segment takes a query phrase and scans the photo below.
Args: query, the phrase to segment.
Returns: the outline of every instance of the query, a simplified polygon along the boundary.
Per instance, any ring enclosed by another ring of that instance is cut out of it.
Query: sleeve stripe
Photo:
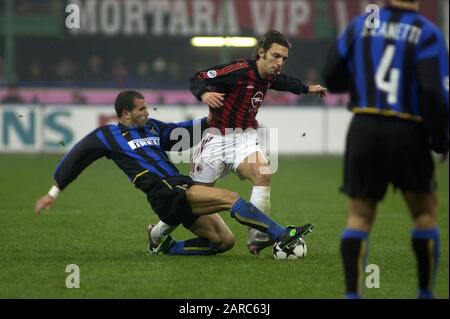
[[[217,72],[217,76],[221,76],[231,73],[240,69],[246,68],[249,66],[248,63],[249,62],[240,62],[230,65],[227,66],[221,69],[215,70]],[[200,72],[199,77],[202,78],[208,78],[208,71],[203,71],[205,72]]]
[[[248,63],[246,62],[242,62],[240,63],[234,64],[226,67],[220,70],[217,70],[218,75],[224,75],[228,73],[230,73],[237,70],[248,67]]]
[[[99,130],[96,134],[96,135],[99,139],[104,145],[108,150],[111,150],[111,147],[106,140],[106,139],[102,131]]]

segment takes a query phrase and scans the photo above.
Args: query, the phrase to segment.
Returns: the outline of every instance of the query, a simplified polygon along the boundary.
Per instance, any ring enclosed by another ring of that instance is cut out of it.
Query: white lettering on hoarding
[[[290,35],[297,35],[300,27],[311,22],[311,4],[305,0],[280,0],[270,1],[250,0],[243,2],[235,0],[212,1],[206,0],[131,0],[127,1],[117,0],[73,0],[69,2],[80,10],[80,28],[70,29],[70,33],[74,35],[86,34],[87,35],[102,34],[110,36],[119,35],[143,35],[147,34],[160,35],[185,36],[202,34],[207,35],[233,35],[241,33],[241,22],[237,10],[237,6],[247,5],[252,25],[253,32],[257,35],[262,35],[269,29],[275,29]]]

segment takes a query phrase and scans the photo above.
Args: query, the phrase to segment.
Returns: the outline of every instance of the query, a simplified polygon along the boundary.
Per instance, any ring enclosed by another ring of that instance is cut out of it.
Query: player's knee
[[[227,191],[227,198],[230,203],[235,203],[240,197],[238,193],[236,192],[229,191],[228,193]]]
[[[230,234],[221,237],[219,247],[220,252],[224,252],[230,250],[234,247],[236,239],[235,239],[234,235]]]
[[[350,202],[349,211],[348,222],[357,227],[359,223],[362,228],[371,227],[373,223],[376,213],[376,206],[377,206],[376,202],[368,199],[352,199]],[[358,229],[360,228],[355,228]]]

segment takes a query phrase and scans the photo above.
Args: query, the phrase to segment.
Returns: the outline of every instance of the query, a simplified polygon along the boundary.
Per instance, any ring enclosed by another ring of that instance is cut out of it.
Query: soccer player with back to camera
[[[442,34],[437,27],[420,14],[418,0],[392,0],[380,13],[379,21],[372,21],[365,15],[359,16],[352,21],[330,51],[324,71],[325,84],[333,92],[350,92],[349,108],[354,114],[347,134],[342,191],[349,197],[349,203],[347,224],[341,240],[341,250],[344,266],[347,298],[358,298],[362,297],[362,287],[369,234],[375,218],[378,202],[383,199],[389,183],[401,191],[413,219],[412,246],[417,260],[418,270],[419,298],[432,298],[438,263],[440,246],[437,222],[436,184],[432,151],[441,154],[441,161],[447,160],[449,145],[448,93],[449,87],[448,50]]]
[[[218,178],[225,176],[231,171],[237,173],[241,178],[252,180],[253,186],[250,202],[263,212],[269,215],[270,205],[270,186],[271,176],[269,166],[266,158],[258,143],[257,123],[256,116],[268,89],[280,91],[287,91],[297,94],[315,93],[322,97],[326,96],[326,89],[320,85],[305,86],[300,80],[281,73],[282,68],[288,57],[291,45],[288,39],[278,31],[270,30],[260,40],[255,52],[255,59],[237,61],[213,67],[195,74],[191,79],[191,91],[196,98],[209,106],[212,130],[205,135],[194,151],[192,161],[192,168],[190,176],[195,182],[212,187]],[[250,252],[256,254],[274,242],[266,234],[250,227],[248,231],[247,245]],[[153,229],[160,231],[169,227],[160,222]]]
[[[209,120],[205,118],[200,121],[189,121],[178,123],[166,123],[150,118],[144,96],[136,91],[123,91],[117,97],[114,104],[119,121],[118,125],[107,125],[99,127],[87,135],[72,148],[57,166],[54,176],[56,183],[47,194],[38,199],[35,206],[35,212],[39,215],[42,209],[52,207],[60,191],[64,189],[88,166],[97,159],[104,157],[111,159],[129,178],[136,187],[145,193],[150,204],[161,220],[172,227],[182,224],[198,237],[189,240],[175,241],[171,235],[167,234],[154,239],[149,237],[149,251],[155,254],[161,252],[171,255],[211,255],[224,252],[232,248],[236,239],[228,227],[216,213],[228,209],[232,217],[242,224],[255,227],[269,235],[275,241],[281,241],[281,246],[286,247],[310,231],[313,225],[283,227],[268,217],[254,206],[240,198],[238,194],[224,189],[195,185],[191,178],[180,174],[165,152],[170,151],[174,145],[185,142],[184,149],[190,148],[195,142],[194,131],[207,129]],[[188,130],[190,139],[182,140],[181,136],[187,136],[179,130]],[[179,137],[171,140],[171,134]]]

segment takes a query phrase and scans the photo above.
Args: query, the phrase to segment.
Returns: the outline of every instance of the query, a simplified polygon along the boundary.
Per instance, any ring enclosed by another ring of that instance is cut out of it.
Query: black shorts
[[[353,198],[366,198],[378,201],[383,199],[389,183],[393,184],[394,188],[398,188],[404,191],[421,192],[429,193],[437,189],[434,177],[434,165],[426,131],[424,124],[391,117],[376,115],[356,114],[352,120],[347,134],[344,167],[344,180],[341,191]]]
[[[189,177],[181,175],[169,177],[153,182],[147,186],[140,184],[139,188],[147,194],[147,198],[152,208],[162,221],[167,224],[173,226],[181,224],[188,229],[199,218],[193,212],[187,200],[186,192],[195,182]]]

